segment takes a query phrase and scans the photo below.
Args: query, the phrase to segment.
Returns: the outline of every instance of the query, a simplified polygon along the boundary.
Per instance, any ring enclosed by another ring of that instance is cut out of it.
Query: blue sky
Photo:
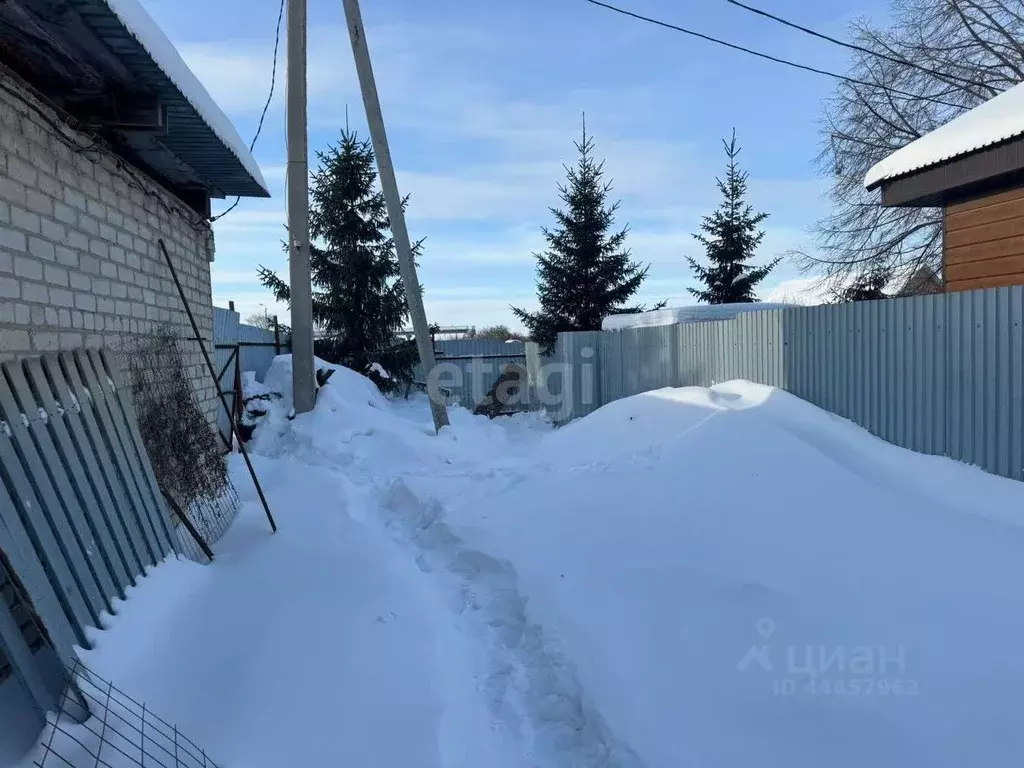
[[[577,0],[527,0],[469,3],[464,0],[373,0],[362,5],[401,191],[410,194],[409,229],[414,238],[426,237],[420,268],[429,319],[444,324],[516,324],[507,305],[535,306],[533,252],[543,246],[539,228],[550,223],[563,163],[573,161],[583,111],[620,203],[619,222],[630,225],[632,257],[651,266],[640,300],[689,304],[686,287],[693,284],[685,257],[702,255],[691,233],[719,201],[714,179],[723,169],[721,138],[736,128],[754,205],[770,214],[760,257],[766,260],[793,247],[810,247],[808,229],[827,208],[827,183],[814,169],[822,104],[835,85],[829,78],[797,71],[618,15]],[[269,83],[278,0],[144,0],[146,7],[247,141],[253,136]],[[213,298],[220,307],[233,299],[241,312],[279,310],[254,277],[259,264],[287,272],[280,246],[284,220],[284,91],[282,78],[255,151],[274,198],[244,201],[218,224]],[[348,112],[352,126],[363,131],[364,121],[340,0],[309,0],[309,111],[311,152],[335,140]],[[721,0],[619,0],[624,7],[804,63],[844,71],[845,51],[752,15]],[[887,9],[877,0],[761,0],[768,10],[842,37],[848,20],[863,14],[881,19]],[[785,261],[763,286],[762,298],[797,297],[812,282]],[[278,74],[283,77],[283,42]]]

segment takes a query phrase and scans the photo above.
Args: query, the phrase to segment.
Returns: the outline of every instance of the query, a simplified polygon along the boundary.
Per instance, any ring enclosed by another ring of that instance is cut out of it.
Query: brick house
[[[943,216],[942,286],[946,292],[1024,284],[1024,84],[1018,84],[896,151],[870,169],[863,183],[868,190],[880,189],[883,206],[942,207]]]
[[[231,124],[136,0],[7,0],[0,4],[0,360],[81,347],[117,347],[128,338],[170,323],[180,328],[182,338],[194,336],[157,243],[163,237],[204,336],[209,344],[213,327],[210,268],[215,248],[209,221],[211,197],[269,195],[258,166]],[[215,419],[216,396],[198,349],[193,343],[188,355],[189,374],[209,418]]]

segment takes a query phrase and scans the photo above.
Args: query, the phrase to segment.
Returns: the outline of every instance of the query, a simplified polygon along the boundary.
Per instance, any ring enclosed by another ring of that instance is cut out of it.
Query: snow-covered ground
[[[246,506],[209,567],[174,560],[158,567],[131,595],[84,661],[184,730],[225,765],[452,766],[911,766],[1011,765],[1024,750],[1024,654],[1020,586],[1024,578],[1024,486],[948,460],[901,450],[782,392],[744,382],[652,392],[616,402],[557,431],[535,414],[490,422],[455,408],[450,429],[434,436],[426,400],[388,402],[364,377],[339,369],[320,393],[316,411],[288,421],[288,398],[276,402],[254,438],[254,460],[280,527],[271,535],[240,462],[231,469]],[[289,382],[288,359],[280,357],[267,378],[270,388]]]

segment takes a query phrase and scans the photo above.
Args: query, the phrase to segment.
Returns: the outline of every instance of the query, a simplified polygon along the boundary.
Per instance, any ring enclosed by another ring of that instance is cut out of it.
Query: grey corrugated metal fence
[[[618,331],[560,334],[553,356],[531,367],[531,380],[544,394],[548,409],[558,421],[582,416],[611,401],[637,393],[668,386],[709,385],[737,377],[777,387],[853,421],[886,440],[917,451],[950,456],[1007,477],[1024,479],[1024,286],[817,307],[797,307],[753,313],[730,320]]]
[[[508,365],[512,363],[523,364],[526,356],[524,343],[517,341],[506,342],[487,340],[444,340],[435,342],[434,346],[438,367],[438,384],[451,392],[449,400],[451,404],[459,404],[467,408],[473,408],[488,391]],[[425,381],[422,365],[417,365],[413,375],[416,380]]]
[[[258,381],[262,381],[275,355],[275,331],[240,323],[240,314],[232,310],[214,307],[214,328],[213,339],[216,350],[214,361],[218,371],[225,365],[231,353],[231,347],[242,343],[240,368],[244,372],[254,372]],[[290,353],[290,342],[287,334],[280,334],[281,354]],[[231,388],[231,378],[226,381],[227,388]],[[222,379],[222,387],[226,383]]]
[[[252,372],[258,381],[262,381],[279,349],[282,354],[290,353],[290,340],[285,334],[241,323],[239,313],[233,310],[214,307],[214,364],[220,376],[219,383],[233,412],[238,411],[239,405],[235,400],[241,373]],[[226,443],[230,444],[231,427],[226,413],[218,409],[218,429]]]

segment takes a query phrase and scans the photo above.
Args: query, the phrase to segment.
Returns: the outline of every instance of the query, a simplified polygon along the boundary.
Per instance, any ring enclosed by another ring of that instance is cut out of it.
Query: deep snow
[[[1022,753],[1023,618],[1017,588],[1024,574],[1024,486],[948,460],[901,450],[778,390],[744,382],[652,392],[621,400],[556,431],[535,414],[493,421],[452,408],[452,427],[434,436],[426,400],[388,401],[363,377],[341,368],[320,392],[316,410],[288,421],[289,398],[276,399],[254,438],[255,462],[280,526],[271,536],[240,463],[233,461],[232,472],[246,505],[209,567],[176,561],[159,566],[130,596],[84,660],[182,729],[224,765],[516,766],[909,766],[1009,765]],[[266,386],[288,388],[291,361],[282,356],[267,375]]]

